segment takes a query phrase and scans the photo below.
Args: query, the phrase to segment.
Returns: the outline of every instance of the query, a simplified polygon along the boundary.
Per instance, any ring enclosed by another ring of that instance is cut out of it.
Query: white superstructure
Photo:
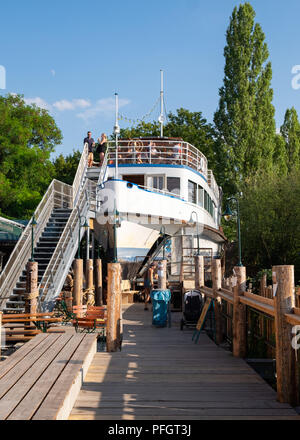
[[[157,239],[161,230],[172,237],[184,234],[194,235],[195,243],[199,234],[199,248],[211,248],[213,256],[219,255],[220,245],[224,240],[224,235],[219,231],[220,220],[221,191],[214,178],[212,171],[208,169],[206,157],[195,147],[179,138],[141,138],[129,140],[119,140],[117,155],[114,144],[110,143],[106,156],[106,168],[102,172],[98,194],[98,201],[101,206],[96,216],[98,230],[104,246],[112,247],[114,243],[113,231],[114,213],[118,213],[118,221],[120,225],[116,231],[116,243],[118,260],[131,260],[138,256],[145,256]],[[100,168],[93,167],[88,170],[87,177],[96,180],[99,173]]]

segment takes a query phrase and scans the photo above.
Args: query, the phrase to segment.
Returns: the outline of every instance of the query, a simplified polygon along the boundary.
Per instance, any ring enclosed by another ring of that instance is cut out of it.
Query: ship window
[[[178,195],[180,195],[180,178],[176,177],[167,177],[167,190],[172,193]]]
[[[205,210],[207,210],[208,212],[209,208],[209,198],[208,194],[204,189],[204,206]]]
[[[203,200],[204,196],[204,192],[203,188],[199,185],[198,186],[198,205],[202,207],[203,207],[204,202]]]
[[[154,189],[163,190],[164,188],[164,175],[159,175],[155,176],[148,176],[147,179],[147,186]]]
[[[196,203],[197,195],[197,184],[189,180],[188,183],[188,201],[192,203]]]

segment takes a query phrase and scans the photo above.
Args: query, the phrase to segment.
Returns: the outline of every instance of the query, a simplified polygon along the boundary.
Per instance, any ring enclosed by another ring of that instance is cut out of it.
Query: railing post
[[[121,267],[120,263],[108,263],[108,271],[107,294],[107,315],[106,338],[106,346],[108,352],[114,352],[121,348],[122,340],[122,326],[121,322],[122,318],[121,287]]]
[[[81,259],[75,259],[74,262],[74,283],[73,298],[74,296],[73,303],[75,305],[82,305],[82,290],[83,270],[83,260]]]
[[[291,342],[291,325],[286,321],[285,314],[290,313],[295,305],[294,282],[294,266],[290,265],[282,265],[280,266],[273,266],[272,271],[275,278],[275,291],[277,283],[277,289],[275,293],[275,327],[276,349],[276,362],[277,384],[277,400],[280,402],[286,402],[293,405],[297,404],[297,400],[296,373],[295,368],[296,364],[295,355]]]
[[[233,355],[236,357],[246,357],[247,349],[246,322],[246,306],[240,302],[239,298],[246,289],[246,267],[242,266],[235,266],[234,269],[236,280],[233,287],[233,323],[232,321],[233,329]]]
[[[96,292],[95,305],[98,306],[102,306],[103,304],[103,296],[102,277],[102,260],[100,259],[96,259]]]
[[[222,288],[221,283],[222,279],[221,274],[221,259],[212,259],[212,282],[215,307],[215,312],[216,334],[216,343],[218,344],[222,343],[223,339],[222,323],[221,304],[221,299],[217,292]]]
[[[25,308],[25,313],[29,313],[33,314],[37,312],[38,290],[38,263],[33,261],[29,261],[26,266],[26,285]]]
[[[204,257],[199,255],[196,255],[195,257],[194,255],[195,273],[195,288],[198,290],[202,287],[204,286]]]

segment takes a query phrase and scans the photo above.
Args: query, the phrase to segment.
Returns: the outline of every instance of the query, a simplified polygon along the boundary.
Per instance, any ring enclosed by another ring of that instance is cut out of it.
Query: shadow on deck
[[[276,393],[245,361],[233,357],[231,353],[215,345],[203,332],[196,346],[192,341],[193,330],[189,329],[180,332],[179,322],[182,314],[172,312],[172,328],[155,328],[151,326],[152,312],[143,310],[143,304],[134,304],[123,308],[124,339],[121,352],[113,353],[97,352],[92,362],[77,400],[69,418],[75,420],[141,420],[154,420],[265,419],[300,419],[296,412],[287,404],[281,404],[276,401]]]

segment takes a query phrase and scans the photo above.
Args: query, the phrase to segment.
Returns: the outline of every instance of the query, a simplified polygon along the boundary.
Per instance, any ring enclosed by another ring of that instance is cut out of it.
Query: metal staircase
[[[34,217],[37,223],[34,232],[34,255],[38,265],[39,309],[44,310],[51,310],[55,299],[59,294],[76,252],[78,245],[78,236],[83,237],[83,231],[79,224],[79,216],[85,216],[88,220],[97,208],[97,183],[86,178],[88,149],[85,143],[83,151],[72,186],[66,184],[56,180],[52,181],[40,203],[34,213]],[[24,298],[26,287],[26,265],[31,256],[31,226],[32,218],[23,232],[14,249],[4,269],[0,275],[0,310],[22,312],[24,308]]]
[[[49,219],[49,221],[41,235],[39,240],[34,250],[34,258],[37,263],[38,261],[38,282],[39,284],[48,265],[53,253],[53,251],[56,247],[60,236],[70,215],[71,211],[70,209],[54,208]],[[25,267],[10,297],[6,303],[4,310],[5,313],[9,312],[18,311],[22,312],[25,304],[24,297],[26,290],[26,271]]]

